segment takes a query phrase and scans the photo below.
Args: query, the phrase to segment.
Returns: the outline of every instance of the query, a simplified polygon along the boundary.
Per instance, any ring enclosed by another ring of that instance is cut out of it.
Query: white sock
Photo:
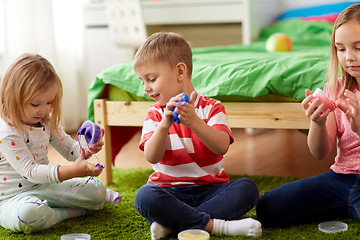
[[[115,204],[120,203],[122,199],[120,194],[117,192],[111,189],[106,189],[106,193],[105,204],[109,203],[110,204]]]
[[[167,228],[156,222],[153,222],[151,225],[150,229],[151,233],[151,239],[154,240],[160,239],[167,236],[168,235],[172,232],[172,230]]]
[[[247,219],[235,220],[227,221],[225,220],[213,219],[213,228],[211,234],[217,235],[234,236],[240,235],[244,236],[261,237],[262,233],[262,227],[260,222],[251,218],[245,218]]]

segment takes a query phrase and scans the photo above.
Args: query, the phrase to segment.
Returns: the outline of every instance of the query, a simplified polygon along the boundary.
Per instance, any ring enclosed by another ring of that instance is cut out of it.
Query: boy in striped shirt
[[[139,213],[149,221],[152,239],[159,239],[173,232],[179,232],[186,229],[203,229],[214,235],[223,235],[234,236],[239,235],[259,237],[262,233],[262,228],[259,221],[249,218],[239,220],[245,213],[252,209],[259,197],[258,189],[254,182],[246,178],[238,179],[230,182],[223,168],[224,162],[223,156],[227,151],[233,139],[224,108],[220,101],[204,96],[196,92],[191,82],[192,68],[192,51],[187,42],[179,34],[162,32],[151,35],[135,55],[134,68],[144,86],[144,90],[148,96],[155,100],[155,104],[151,106],[145,118],[139,148],[144,151],[145,158],[152,164],[154,171],[149,178],[148,182],[139,189],[135,199],[135,206]],[[190,95],[190,102],[179,103],[183,93]],[[180,124],[173,122],[174,109],[179,116]]]

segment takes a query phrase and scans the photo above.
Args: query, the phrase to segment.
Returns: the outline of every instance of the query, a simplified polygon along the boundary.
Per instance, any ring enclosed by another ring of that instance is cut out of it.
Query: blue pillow
[[[339,14],[341,12],[346,8],[354,4],[359,3],[360,3],[359,1],[349,1],[347,2],[342,2],[330,4],[320,5],[302,8],[299,8],[287,11],[283,13],[279,16],[279,20],[283,20],[291,18],[301,18],[308,17],[325,15],[337,13]]]

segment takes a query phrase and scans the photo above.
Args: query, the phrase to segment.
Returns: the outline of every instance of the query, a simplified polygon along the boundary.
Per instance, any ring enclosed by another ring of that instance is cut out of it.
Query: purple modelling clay
[[[104,166],[98,163],[94,166],[100,168],[104,168]]]
[[[96,124],[89,120],[86,120],[79,129],[77,133],[77,139],[79,143],[79,145],[81,149],[83,148],[80,141],[80,136],[83,135],[84,137],[88,148],[92,147],[94,144],[100,140],[102,134],[101,127],[97,124]],[[97,163],[95,167],[102,168],[104,168],[104,166],[98,163]],[[95,157],[97,158],[98,157],[94,154]]]
[[[182,97],[182,101],[181,99],[178,104],[182,104],[184,102],[190,102],[189,98],[187,94],[183,93],[181,97]],[[179,124],[180,124],[180,121],[178,117],[178,113],[175,112],[177,111],[175,111],[177,107],[175,107],[174,110],[173,121]]]
[[[324,106],[323,112],[324,110],[324,112],[328,110],[329,108],[331,111],[335,110],[336,106],[336,105],[333,101],[329,99],[321,89],[317,88],[316,89],[313,94],[312,94],[314,98],[316,98],[320,100],[320,104],[323,104]]]
[[[83,135],[85,138],[86,143],[91,147],[92,146],[101,139],[101,129],[99,125],[94,123],[89,120],[86,120],[79,129],[77,133],[77,138],[79,141],[79,136]]]

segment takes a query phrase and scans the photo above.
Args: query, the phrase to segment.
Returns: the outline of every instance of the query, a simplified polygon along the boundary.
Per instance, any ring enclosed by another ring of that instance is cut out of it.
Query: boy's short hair
[[[151,35],[145,42],[138,50],[134,58],[134,68],[148,62],[153,61],[157,61],[168,62],[172,66],[176,66],[180,61],[186,64],[188,70],[188,74],[191,78],[192,70],[192,52],[191,48],[181,35],[171,32],[159,32]]]

